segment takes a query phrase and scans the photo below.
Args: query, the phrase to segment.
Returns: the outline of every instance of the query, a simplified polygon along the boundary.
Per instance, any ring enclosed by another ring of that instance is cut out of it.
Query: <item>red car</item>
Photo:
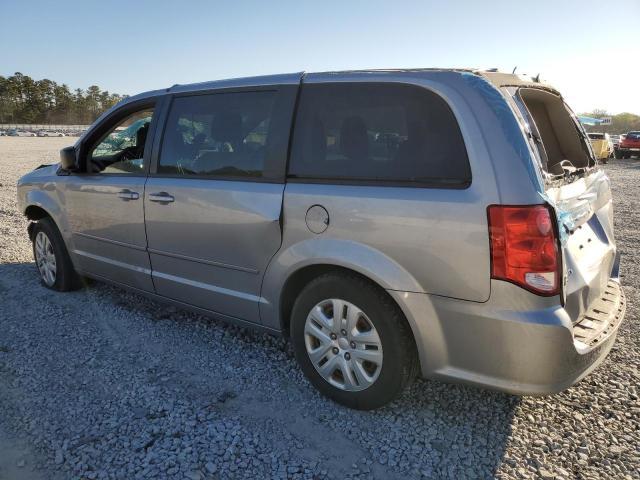
[[[640,158],[640,131],[632,131],[621,137],[620,143],[615,152],[615,158],[621,159],[622,158],[629,158],[634,155]]]

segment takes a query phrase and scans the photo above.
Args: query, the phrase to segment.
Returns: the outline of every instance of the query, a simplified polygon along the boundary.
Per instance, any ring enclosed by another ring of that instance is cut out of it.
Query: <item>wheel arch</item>
[[[58,229],[66,243],[67,239],[68,226],[66,223],[66,215],[64,215],[55,197],[47,191],[39,189],[34,189],[27,192],[24,198],[22,212],[25,217],[32,221],[38,221],[47,217],[51,219]]]
[[[33,221],[37,221],[45,217],[51,217],[51,214],[45,209],[39,205],[31,204],[26,207],[24,214],[28,219]]]
[[[283,335],[288,337],[290,332],[290,319],[292,310],[296,299],[307,284],[322,275],[329,273],[342,273],[346,275],[353,275],[358,277],[373,286],[393,304],[398,308],[411,333],[414,348],[420,362],[420,350],[417,341],[418,337],[418,333],[402,305],[384,288],[377,282],[370,277],[355,269],[336,264],[328,263],[315,263],[300,268],[292,273],[286,280],[283,286],[278,308],[280,321],[280,328]]]
[[[51,218],[49,212],[40,206],[36,205],[28,205],[24,211],[24,215],[31,221],[27,228],[28,234],[30,242],[34,240],[34,230],[35,222],[43,219],[44,218]]]
[[[298,295],[311,280],[328,272],[342,272],[358,276],[374,286],[399,308],[410,329],[413,341],[422,363],[424,359],[419,343],[425,328],[417,324],[420,320],[413,315],[409,304],[403,304],[403,296],[395,293],[402,292],[420,292],[424,291],[415,278],[399,264],[384,254],[366,245],[344,240],[318,237],[306,240],[280,251],[272,261],[267,269],[263,282],[260,310],[262,324],[288,335],[291,310]],[[417,294],[422,297],[427,295]]]
[[[366,278],[384,290],[394,290],[412,292],[424,292],[423,288],[409,272],[389,256],[378,250],[367,245],[353,241],[332,238],[314,237],[294,244],[280,250],[271,261],[264,274],[261,291],[262,301],[260,307],[261,320],[264,325],[274,329],[281,329],[283,325],[281,307],[283,303],[281,297],[288,282],[290,289],[291,281],[306,281],[311,273],[333,268],[350,270]]]
[[[326,263],[318,263],[302,267],[291,273],[283,285],[278,308],[279,312],[280,328],[284,335],[289,335],[290,327],[290,317],[294,302],[306,285],[316,278],[328,273],[339,273],[356,275],[374,285],[382,291],[387,292],[380,285],[373,281],[368,277],[355,270],[334,264]]]
[[[19,202],[23,205],[23,214],[31,220],[37,220],[46,216],[50,216],[57,224],[57,220],[61,212],[60,207],[55,198],[53,198],[51,193],[43,189],[32,188],[25,193],[23,198],[23,202]],[[41,215],[37,218],[29,215]]]

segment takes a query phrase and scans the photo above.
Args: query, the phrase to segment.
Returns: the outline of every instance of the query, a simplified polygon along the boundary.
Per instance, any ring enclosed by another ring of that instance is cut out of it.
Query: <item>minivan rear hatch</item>
[[[554,208],[558,222],[563,264],[563,285],[562,292],[565,309],[574,323],[582,321],[586,315],[592,315],[596,305],[606,297],[611,286],[609,280],[618,276],[618,266],[613,229],[612,199],[609,179],[603,170],[599,168],[588,137],[584,129],[557,91],[545,87],[521,86],[505,88],[517,107],[516,113],[528,138],[544,184],[543,198]]]

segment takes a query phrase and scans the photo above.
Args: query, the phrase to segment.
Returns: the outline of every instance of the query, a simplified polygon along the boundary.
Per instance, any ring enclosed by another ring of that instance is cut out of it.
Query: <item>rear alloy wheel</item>
[[[331,272],[318,277],[305,286],[294,303],[291,316],[291,337],[296,357],[305,375],[320,392],[337,402],[351,408],[366,410],[377,408],[395,399],[414,378],[418,368],[416,347],[409,325],[398,307],[384,290],[362,277],[348,272]]]

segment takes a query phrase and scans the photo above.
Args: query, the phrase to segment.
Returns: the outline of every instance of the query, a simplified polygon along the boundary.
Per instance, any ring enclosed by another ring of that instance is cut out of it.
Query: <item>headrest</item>
[[[344,155],[352,159],[356,159],[360,160],[368,157],[368,138],[366,125],[360,116],[353,116],[345,119],[342,124],[340,132],[340,149]]]
[[[144,148],[149,128],[149,122],[145,122],[142,127],[137,130],[136,135],[136,147],[143,148]]]
[[[219,142],[229,142],[234,148],[238,148],[242,137],[242,119],[239,113],[226,111],[228,112],[222,112],[214,117],[211,128],[213,138]]]

